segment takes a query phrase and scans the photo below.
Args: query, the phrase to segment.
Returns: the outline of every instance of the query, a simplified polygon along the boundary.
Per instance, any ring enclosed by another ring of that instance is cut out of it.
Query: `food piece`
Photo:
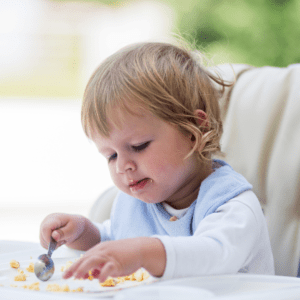
[[[26,269],[27,271],[33,273],[34,271],[34,263],[33,262],[29,264],[29,265]]]
[[[125,277],[117,277],[117,284],[125,282]]]
[[[20,267],[20,263],[19,262],[15,260],[11,260],[10,263],[11,268],[13,268],[18,269]]]
[[[89,271],[89,275],[88,279],[92,281],[94,279],[92,275],[92,271]]]
[[[150,274],[146,271],[144,271],[143,274],[143,280],[145,280],[149,278],[150,276]]]
[[[21,286],[25,289],[40,291],[39,282],[34,282],[36,283],[32,283],[31,285],[27,285]]]
[[[68,285],[66,284],[61,286],[58,284],[48,284],[46,288],[46,291],[55,292],[70,292],[70,289]]]
[[[83,287],[78,287],[80,288],[74,289],[73,288],[72,292],[83,292]]]
[[[111,287],[115,286],[117,282],[112,278],[110,277],[108,278],[102,283],[99,284],[103,287]]]
[[[140,282],[145,280],[149,278],[150,276],[150,274],[145,270],[139,269],[134,273],[130,275],[121,277],[117,277],[117,284],[124,283],[122,282],[129,281],[136,281]]]
[[[66,284],[65,284],[61,287],[61,291],[64,292],[70,292],[70,289],[68,285]]]
[[[26,276],[23,272],[23,274],[21,273],[19,274],[14,277],[14,281],[26,281]]]
[[[146,271],[144,271],[140,269],[138,270],[134,273],[134,277],[136,281],[140,282],[148,278],[149,277],[149,273]]]

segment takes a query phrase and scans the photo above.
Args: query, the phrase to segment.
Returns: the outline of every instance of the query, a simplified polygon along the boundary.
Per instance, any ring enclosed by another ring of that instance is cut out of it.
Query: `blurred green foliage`
[[[300,62],[300,0],[161,0],[157,2],[163,2],[171,6],[176,13],[174,28],[174,33],[180,35],[203,51],[216,63],[243,63],[258,66],[268,65],[273,66],[284,67],[290,64]],[[98,2],[116,7],[120,7],[132,1],[94,0],[84,0]],[[58,1],[68,1],[66,0],[55,0]]]
[[[242,63],[258,66],[268,65],[273,66],[284,67],[290,64],[300,62],[300,0],[200,0],[166,0],[178,10],[178,17],[177,22],[179,30],[184,37],[190,41],[194,41],[199,48],[212,55],[213,60],[219,63],[223,62]]]

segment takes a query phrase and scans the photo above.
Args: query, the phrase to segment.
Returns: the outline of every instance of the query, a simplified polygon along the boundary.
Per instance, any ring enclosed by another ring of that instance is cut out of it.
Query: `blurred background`
[[[46,215],[53,212],[65,212],[87,215],[97,197],[112,184],[105,161],[84,135],[80,123],[80,105],[85,86],[91,74],[103,59],[127,44],[143,41],[172,41],[174,37],[181,36],[206,54],[215,64],[240,63],[261,66],[267,65],[281,67],[300,62],[300,17],[300,0],[206,0],[116,1],[104,0],[100,1],[0,0],[0,128],[1,136],[0,159],[0,239],[38,242],[39,225]]]

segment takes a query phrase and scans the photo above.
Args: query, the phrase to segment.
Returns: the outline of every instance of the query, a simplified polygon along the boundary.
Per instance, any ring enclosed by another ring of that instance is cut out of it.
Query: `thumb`
[[[80,233],[77,229],[76,223],[75,225],[74,222],[67,222],[65,226],[58,228],[52,231],[52,237],[58,242],[59,246],[60,244],[71,243],[77,239]]]

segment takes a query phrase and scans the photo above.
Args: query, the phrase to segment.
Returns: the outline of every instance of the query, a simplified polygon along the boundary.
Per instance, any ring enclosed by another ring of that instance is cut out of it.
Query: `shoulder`
[[[201,184],[199,194],[198,194],[196,207],[201,210],[204,216],[214,212],[217,208],[227,202],[244,192],[252,189],[252,185],[240,174],[234,171],[228,164],[223,161],[219,160],[214,160],[214,172],[205,179]]]
[[[258,223],[259,224],[265,219],[261,205],[257,197],[253,191],[252,190],[248,190],[233,198],[229,201],[221,206],[216,210],[216,212],[229,211],[234,211],[239,214],[244,216],[244,217],[248,216],[250,218],[255,218],[257,224]]]

